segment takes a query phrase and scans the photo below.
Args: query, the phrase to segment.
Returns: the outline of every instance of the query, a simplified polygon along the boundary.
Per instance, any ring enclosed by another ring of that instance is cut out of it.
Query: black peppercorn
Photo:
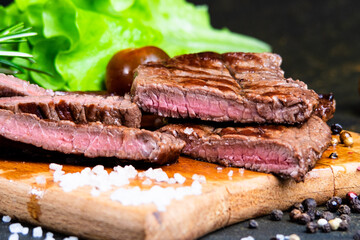
[[[323,218],[327,220],[328,221],[332,219],[334,219],[334,214],[328,211],[324,211],[322,217]]]
[[[342,203],[342,199],[339,197],[334,197],[329,200],[328,200],[326,204],[326,208],[331,212],[336,212],[339,207]]]
[[[302,213],[301,211],[297,209],[293,209],[289,214],[290,218],[290,220],[296,222],[301,215]]]
[[[302,212],[304,212],[304,205],[303,207],[302,203],[297,203],[293,204],[293,205],[290,209],[290,211],[294,209],[297,209],[301,211]]]
[[[314,201],[316,200],[312,198],[309,198],[305,199],[302,203],[303,207],[304,205],[304,210],[307,211],[310,209],[315,209],[317,205],[316,201]]]
[[[324,224],[326,225],[321,226],[321,228],[322,232],[327,233],[331,232],[331,227],[329,223]]]
[[[256,220],[252,219],[249,221],[249,223],[248,227],[251,229],[255,229],[258,228],[258,222]]]
[[[359,230],[353,235],[353,239],[356,240],[360,240],[360,230]]]
[[[347,221],[349,224],[351,221],[351,217],[349,215],[345,214],[341,214],[340,217],[340,219],[344,220],[342,221]]]
[[[316,209],[310,209],[306,212],[310,217],[311,221],[315,220],[315,215]]]
[[[333,124],[332,123],[331,128],[332,134],[336,135],[340,133],[342,130],[343,129],[341,125],[337,123]]]
[[[320,219],[323,215],[323,211],[319,210],[315,210],[315,219]]]
[[[302,213],[298,218],[297,221],[298,223],[304,225],[311,221],[311,220],[310,216],[306,213]]]
[[[349,206],[343,204],[341,205],[340,205],[337,211],[337,212],[339,215],[344,214],[350,214],[351,212],[351,210]]]
[[[313,233],[317,232],[318,228],[317,223],[313,222],[308,222],[310,223],[307,223],[306,227],[306,231],[309,233]]]
[[[336,152],[332,152],[329,156],[330,159],[337,159],[338,157],[338,156]]]
[[[283,216],[283,212],[281,210],[275,209],[277,210],[273,210],[270,215],[270,219],[274,221],[279,221],[281,220]]]
[[[341,220],[338,230],[343,231],[347,231],[349,227],[349,223],[347,221],[343,220],[342,222]]]

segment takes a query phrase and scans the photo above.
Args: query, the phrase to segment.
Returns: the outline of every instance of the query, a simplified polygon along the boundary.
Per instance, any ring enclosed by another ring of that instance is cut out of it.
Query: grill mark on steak
[[[90,158],[101,157],[115,157],[120,159],[137,160],[160,164],[171,162],[177,159],[184,144],[182,140],[174,138],[173,136],[165,133],[153,132],[136,128],[131,128],[120,126],[116,126],[104,125],[98,122],[86,124],[78,124],[68,121],[53,121],[40,119],[33,114],[21,113],[14,113],[8,110],[0,110],[0,136],[4,137],[11,140],[33,145],[51,151],[56,151],[68,154],[79,154]]]
[[[301,125],[290,126],[276,125],[248,126],[241,127],[237,126],[233,127],[216,128],[208,125],[186,124],[171,124],[163,127],[158,131],[168,133],[185,141],[186,143],[182,153],[196,159],[217,163],[227,166],[244,167],[248,169],[268,173],[272,173],[284,178],[292,178],[298,181],[303,180],[306,173],[314,167],[316,162],[331,143],[331,133],[330,129],[324,121],[316,116],[312,116],[309,120]]]
[[[305,83],[297,80],[285,79],[282,70],[280,69],[281,59],[279,55],[268,53],[233,53],[219,54],[207,52],[203,53],[183,55],[173,58],[162,64],[158,63],[149,63],[138,67],[136,76],[132,86],[131,92],[134,96],[134,100],[144,111],[157,114],[164,117],[183,118],[187,117],[220,122],[225,121],[231,121],[245,123],[269,123],[292,124],[304,122],[310,117],[314,109],[319,103],[317,94],[313,91],[308,89]]]
[[[76,123],[86,123],[99,121],[105,124],[112,125],[121,125],[129,127],[140,127],[141,117],[141,113],[137,105],[131,102],[129,97],[109,96],[78,94],[69,94],[65,95],[43,96],[3,97],[5,98],[0,98],[0,108],[10,110],[16,113],[31,113],[43,119],[58,120],[68,120],[73,121]]]

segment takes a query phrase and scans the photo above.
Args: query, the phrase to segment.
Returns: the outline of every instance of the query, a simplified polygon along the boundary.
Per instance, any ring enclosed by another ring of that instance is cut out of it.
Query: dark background
[[[198,4],[208,4],[212,25],[217,28],[227,27],[232,31],[258,38],[270,44],[274,52],[280,54],[283,59],[283,67],[286,76],[301,80],[307,83],[309,87],[320,93],[333,93],[337,102],[337,109],[334,117],[329,123],[341,123],[345,129],[360,132],[360,98],[359,94],[360,66],[360,0],[338,0],[316,1],[309,0],[295,1],[277,0],[273,1],[259,0],[220,0],[216,1],[192,0],[190,2]],[[269,222],[268,217],[258,218],[260,225],[259,230],[248,230],[245,222],[226,228],[206,236],[204,239],[237,239],[251,235],[259,239],[269,239],[277,233],[287,234],[296,233],[303,239],[351,239],[355,231],[360,228],[359,216],[355,216],[349,232],[333,232],[329,234],[319,233],[313,235],[305,233],[305,228],[284,220],[279,223]],[[3,223],[0,227],[0,239],[7,239],[8,234],[7,225]],[[21,235],[19,239],[31,239]],[[0,0],[2,4],[9,1]],[[59,234],[56,239],[62,239]]]

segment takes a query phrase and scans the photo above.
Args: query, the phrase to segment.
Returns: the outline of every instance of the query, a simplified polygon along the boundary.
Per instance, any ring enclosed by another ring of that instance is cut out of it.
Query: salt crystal
[[[57,171],[61,171],[63,167],[64,166],[54,163],[50,163],[49,168],[52,170]]]
[[[19,235],[16,233],[14,233],[10,235],[8,239],[9,240],[19,240]]]
[[[19,223],[14,223],[9,225],[9,229],[11,233],[18,233],[22,232],[23,226]]]
[[[3,216],[2,219],[3,222],[8,223],[11,221],[11,217],[6,215],[7,216]]]
[[[177,182],[180,184],[183,184],[186,180],[186,178],[181,175],[182,174],[176,173],[174,174],[174,178],[176,181]]]
[[[285,238],[286,237],[282,234],[276,234],[276,239],[279,240],[284,240]]]
[[[37,176],[36,179],[36,183],[42,185],[46,184],[46,178],[43,176]]]
[[[23,227],[23,228],[21,232],[22,235],[27,235],[29,232],[29,228],[27,227]]]
[[[44,193],[44,190],[41,190],[36,188],[32,188],[30,192],[31,195],[34,195],[40,198],[43,197]]]
[[[74,236],[70,236],[63,239],[64,240],[78,240],[78,238]]]
[[[241,238],[241,240],[255,240],[252,236],[248,236],[248,237]]]
[[[169,178],[168,183],[171,184],[175,184],[177,181],[176,182],[175,178]]]
[[[106,172],[107,174],[107,171],[105,170],[103,165],[98,165],[94,167],[93,166],[92,172],[98,175],[104,174]]]
[[[151,185],[152,183],[152,181],[151,180],[147,178],[147,179],[142,182],[143,185]]]
[[[53,236],[55,235],[51,232],[47,232],[46,235],[45,239],[43,240],[55,240]]]
[[[222,172],[222,169],[224,168],[218,167],[217,168],[217,172]]]
[[[228,172],[228,176],[231,177],[233,176],[233,170],[231,170]]]
[[[191,135],[193,133],[194,129],[192,128],[186,127],[184,131],[183,132],[188,135]]]
[[[205,176],[196,174],[195,173],[192,177],[193,180],[195,181],[199,181],[201,183],[205,183],[206,181],[206,180]]]
[[[33,236],[34,238],[38,238],[42,237],[43,233],[42,229],[39,225],[39,227],[35,227],[33,230]]]
[[[241,168],[239,170],[240,175],[242,176],[244,174],[244,170],[245,169]]]

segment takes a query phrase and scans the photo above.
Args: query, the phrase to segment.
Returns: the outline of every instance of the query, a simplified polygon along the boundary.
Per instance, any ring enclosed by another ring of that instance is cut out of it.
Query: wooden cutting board
[[[91,196],[89,187],[83,187],[70,192],[65,192],[54,182],[48,163],[28,162],[1,159],[0,164],[0,212],[37,225],[41,225],[57,231],[85,238],[96,239],[193,239],[220,228],[231,224],[268,213],[275,209],[286,209],[296,202],[311,197],[322,203],[336,195],[342,197],[349,191],[360,192],[360,173],[357,169],[360,165],[360,134],[352,133],[354,140],[354,146],[350,148],[339,145],[328,149],[312,171],[307,174],[304,182],[298,183],[291,180],[282,180],[270,174],[258,173],[250,171],[241,171],[237,168],[223,168],[221,172],[217,169],[218,165],[196,161],[182,156],[177,163],[162,168],[170,177],[175,173],[180,173],[188,179],[185,183],[191,183],[193,174],[200,174],[205,176],[207,181],[203,184],[202,195],[188,196],[181,200],[173,200],[166,210],[161,212],[152,204],[136,206],[125,206],[110,199],[111,191],[103,193],[97,197]],[[64,165],[64,172],[74,172],[81,171],[84,167],[69,165]],[[46,176],[46,184],[39,186],[35,180],[38,175]],[[339,158],[334,160],[327,157],[333,152],[337,152]],[[41,197],[30,193],[34,188],[42,192]],[[140,180],[134,180],[129,184],[141,186]],[[233,170],[233,177],[228,176],[229,170]]]

